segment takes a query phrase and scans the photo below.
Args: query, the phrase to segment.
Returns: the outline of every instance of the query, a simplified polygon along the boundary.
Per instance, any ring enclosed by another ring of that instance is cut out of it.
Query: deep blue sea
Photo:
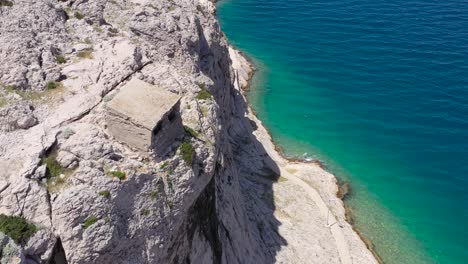
[[[222,28],[231,42],[251,57],[258,69],[253,81],[249,97],[254,108],[275,139],[290,156],[308,156],[322,160],[339,179],[351,182],[352,192],[346,202],[351,209],[355,226],[374,244],[376,252],[388,263],[468,263],[468,0],[462,0],[248,0],[224,0],[219,3],[218,13]]]

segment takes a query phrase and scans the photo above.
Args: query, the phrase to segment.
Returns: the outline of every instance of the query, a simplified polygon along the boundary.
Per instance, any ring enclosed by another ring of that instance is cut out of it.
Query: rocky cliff
[[[0,223],[0,242],[0,263],[337,263],[375,263],[375,259],[344,218],[344,211],[341,201],[330,202],[336,193],[336,179],[315,164],[290,163],[277,154],[266,131],[250,110],[241,91],[248,81],[252,67],[237,51],[230,49],[217,21],[214,2],[206,0],[176,0],[168,1],[134,0],[0,0],[0,139],[0,215],[19,217],[35,228],[33,234],[16,238]],[[152,152],[139,151],[114,139],[108,131],[106,105],[133,77],[181,96],[179,116],[185,130],[159,158]],[[329,213],[336,222],[328,223]]]

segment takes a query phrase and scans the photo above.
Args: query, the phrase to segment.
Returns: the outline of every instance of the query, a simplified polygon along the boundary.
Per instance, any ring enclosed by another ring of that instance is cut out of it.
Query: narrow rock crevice
[[[65,251],[62,245],[60,236],[58,237],[55,245],[53,251],[51,258],[47,264],[68,264],[68,260],[67,262]]]
[[[190,247],[196,231],[199,231],[208,242],[213,253],[213,264],[220,264],[222,257],[222,243],[219,237],[218,228],[220,223],[218,217],[216,208],[215,187],[215,178],[214,176],[205,188],[189,211],[189,217],[188,221],[189,225],[187,230]],[[186,258],[187,263],[191,263],[190,258]]]

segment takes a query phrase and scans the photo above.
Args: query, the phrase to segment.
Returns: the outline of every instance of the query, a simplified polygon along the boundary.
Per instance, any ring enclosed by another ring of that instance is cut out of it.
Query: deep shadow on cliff
[[[288,243],[278,232],[281,222],[274,216],[275,208],[273,184],[279,179],[279,168],[266,152],[262,145],[255,137],[253,133],[257,128],[254,122],[246,117],[249,110],[247,103],[242,95],[233,85],[236,79],[235,74],[232,69],[226,42],[213,41],[211,45],[206,39],[203,33],[203,29],[198,22],[199,42],[194,45],[194,51],[199,57],[198,67],[201,72],[210,77],[214,85],[208,88],[212,93],[220,109],[222,129],[216,145],[222,147],[219,151],[218,160],[213,178],[190,210],[188,234],[193,240],[193,233],[197,231],[210,243],[213,263],[231,263],[235,260],[239,263],[275,263],[277,252]],[[185,263],[196,263],[197,260],[186,256]]]

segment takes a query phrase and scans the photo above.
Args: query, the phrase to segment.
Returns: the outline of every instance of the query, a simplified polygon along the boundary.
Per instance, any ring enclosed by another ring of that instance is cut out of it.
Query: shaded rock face
[[[0,262],[3,263],[25,263],[25,259],[26,259],[22,248],[18,245],[9,237],[4,234],[0,233]]]
[[[215,18],[213,2],[205,1],[180,0],[170,1],[128,0],[105,1],[17,1],[10,7],[0,7],[0,49],[0,60],[6,62],[0,66],[0,86],[13,85],[24,90],[0,110],[0,214],[20,215],[41,228],[26,245],[18,248],[19,263],[121,263],[265,263],[267,253],[259,246],[262,241],[253,236],[240,191],[238,169],[232,154],[234,127],[233,116],[242,115],[245,109],[238,110],[234,98],[239,98],[232,85],[234,79],[226,41]],[[164,144],[164,150],[145,153],[136,151],[114,138],[107,128],[106,105],[123,85],[134,77],[182,96],[177,111],[177,122],[186,127],[186,133]],[[30,90],[43,90],[49,81],[61,82],[62,88],[41,93],[40,100],[25,96]],[[197,96],[202,91],[209,94],[202,97]]]

